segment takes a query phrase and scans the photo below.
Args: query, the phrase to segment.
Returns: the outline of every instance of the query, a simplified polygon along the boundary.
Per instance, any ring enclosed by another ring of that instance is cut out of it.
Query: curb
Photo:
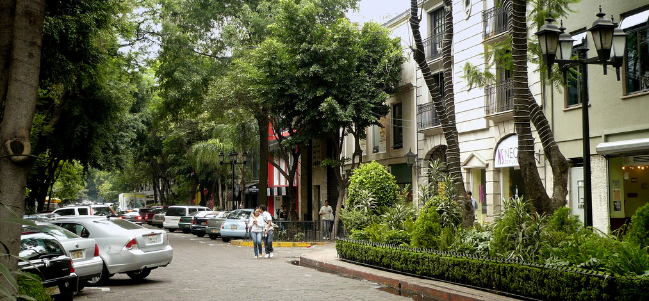
[[[300,266],[312,268],[336,274],[347,277],[366,280],[392,288],[399,292],[400,296],[403,293],[408,294],[417,295],[442,301],[502,301],[519,300],[483,291],[443,282],[418,278],[389,272],[375,269],[341,261],[335,258],[325,260],[314,253],[309,254],[304,254],[300,256]],[[316,257],[316,259],[308,257]]]
[[[308,247],[316,245],[324,245],[328,243],[324,242],[277,242],[273,241],[273,247]],[[254,242],[250,241],[236,240],[232,240],[230,241],[231,245],[252,247]]]

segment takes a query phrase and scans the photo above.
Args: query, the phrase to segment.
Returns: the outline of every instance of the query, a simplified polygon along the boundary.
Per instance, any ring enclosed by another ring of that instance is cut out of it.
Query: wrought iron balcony
[[[441,57],[442,53],[442,45],[444,34],[443,29],[442,32],[435,34],[431,35],[423,41],[424,48],[426,61],[431,61]]]
[[[486,111],[485,110],[486,115],[492,115],[501,113],[513,110],[513,83],[511,79],[508,79],[497,83],[493,85],[489,85],[485,86]]]
[[[504,8],[500,7],[494,7],[482,12],[483,28],[483,38],[485,40],[498,35],[507,31],[508,31],[508,21],[509,17],[507,12]]]
[[[432,102],[431,103],[421,104],[417,106],[417,118],[418,130],[421,130],[429,128],[438,126],[441,124],[439,119],[436,113],[435,108]]]

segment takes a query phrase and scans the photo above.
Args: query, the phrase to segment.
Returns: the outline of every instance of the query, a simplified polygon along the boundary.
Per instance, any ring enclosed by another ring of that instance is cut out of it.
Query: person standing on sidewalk
[[[266,225],[265,231],[263,237],[265,248],[266,253],[265,258],[273,258],[273,245],[272,247],[273,240],[274,230],[272,226],[272,216],[266,209],[266,205],[260,205],[261,214],[264,219],[264,222]]]
[[[328,201],[325,201],[325,205],[321,207],[319,213],[321,217],[323,224],[323,239],[329,239],[331,235],[330,234],[331,225],[332,225],[334,219],[333,210]]]
[[[250,234],[253,241],[253,246],[255,257],[253,258],[258,258],[263,255],[262,248],[262,235],[266,229],[266,224],[260,210],[256,209],[253,213],[253,215],[250,219],[248,227],[250,230]]]

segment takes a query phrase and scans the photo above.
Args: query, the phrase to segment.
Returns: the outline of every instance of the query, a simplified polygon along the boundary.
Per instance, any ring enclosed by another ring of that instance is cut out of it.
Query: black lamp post
[[[550,77],[552,66],[556,61],[562,69],[565,83],[567,69],[574,67],[583,66],[584,71],[589,64],[604,65],[604,72],[606,76],[606,65],[616,66],[619,81],[619,69],[622,65],[626,42],[626,34],[620,29],[611,20],[605,19],[600,7],[600,11],[597,15],[598,18],[588,30],[591,34],[598,56],[591,58],[587,58],[588,47],[583,46],[578,48],[579,54],[576,60],[571,60],[573,40],[570,35],[564,33],[565,28],[559,28],[551,23],[555,21],[552,17],[546,18],[546,22],[536,34],[540,42],[544,61],[548,69],[548,77]],[[588,104],[589,100],[588,87],[588,72],[581,74],[584,83],[580,92],[582,100],[583,157],[584,183],[584,208],[585,222],[586,226],[592,226],[592,202],[591,179],[589,127]]]
[[[242,154],[242,162],[237,162],[238,153],[233,149],[229,152],[228,156],[229,158],[229,164],[231,165],[232,169],[232,199],[233,209],[236,209],[235,202],[235,169],[234,171],[235,164],[243,164],[245,168],[245,166],[247,159],[247,153],[245,150]],[[220,164],[224,164],[224,159],[225,155],[222,149],[219,153]]]

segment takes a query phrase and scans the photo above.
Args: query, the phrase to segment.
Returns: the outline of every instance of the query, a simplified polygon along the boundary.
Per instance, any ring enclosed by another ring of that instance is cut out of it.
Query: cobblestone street
[[[290,262],[299,260],[299,255],[308,252],[318,252],[318,246],[310,248],[275,248],[274,259],[255,259],[252,248],[233,246],[220,240],[211,240],[177,232],[170,234],[170,242],[174,249],[174,259],[168,267],[156,269],[144,281],[137,283],[124,274],[118,274],[111,278],[106,285],[98,287],[86,287],[74,300],[410,300],[408,298],[391,294],[377,284],[343,277],[292,264]]]

